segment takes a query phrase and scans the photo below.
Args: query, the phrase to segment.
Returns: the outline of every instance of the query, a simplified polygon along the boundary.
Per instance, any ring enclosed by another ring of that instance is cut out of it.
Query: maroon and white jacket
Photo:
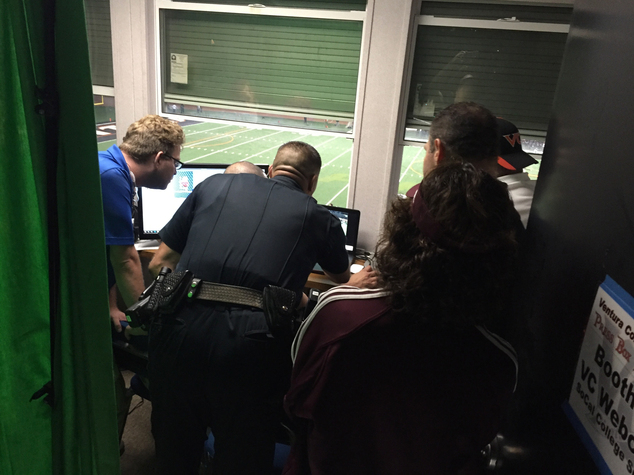
[[[480,450],[494,438],[500,427],[502,413],[516,386],[517,362],[514,350],[508,343],[480,326],[444,334],[420,336],[406,331],[396,321],[383,291],[341,286],[322,294],[316,308],[301,326],[292,347],[294,365],[290,389],[285,397],[285,408],[296,424],[297,440],[291,450],[284,474],[340,475],[361,474],[406,474],[447,475],[467,466],[478,458]]]

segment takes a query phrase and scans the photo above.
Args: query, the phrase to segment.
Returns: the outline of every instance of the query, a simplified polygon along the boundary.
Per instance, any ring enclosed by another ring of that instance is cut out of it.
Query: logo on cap
[[[512,147],[515,147],[516,143],[521,145],[521,140],[519,132],[511,134],[505,135],[504,136],[504,137],[509,143]]]

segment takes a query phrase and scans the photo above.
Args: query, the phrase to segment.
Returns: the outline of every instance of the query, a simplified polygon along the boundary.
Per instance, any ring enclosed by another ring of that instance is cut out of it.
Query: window
[[[116,120],[114,102],[114,90],[110,6],[109,0],[85,0],[86,21],[94,99],[95,121],[98,127],[97,132],[97,137],[100,142],[105,139],[106,134],[113,141],[116,137],[113,124]],[[100,127],[110,127],[106,129],[100,130]]]
[[[162,112],[179,120],[188,120],[183,124],[187,138],[181,156],[184,162],[205,163],[232,163],[239,160],[271,164],[278,146],[292,140],[300,140],[315,146],[322,156],[322,170],[315,197],[319,203],[346,207],[353,142],[349,139],[352,133],[359,68],[364,12],[329,9],[346,4],[350,8],[365,9],[365,1],[333,2],[322,0],[306,8],[309,2],[277,0],[274,5],[258,8],[244,6],[246,2],[200,2],[200,6],[159,1],[161,102]]]
[[[535,155],[542,153],[556,86],[564,50],[572,8],[516,5],[423,2],[419,19],[407,109],[407,122],[404,138],[406,145],[426,141],[428,128],[435,115],[451,103],[463,101],[478,102],[491,110],[496,116],[503,117],[517,125],[522,134],[524,150]]]
[[[95,114],[96,130],[96,134],[98,145],[98,150],[101,151],[105,150],[116,143],[116,122],[114,101],[114,97],[105,92],[98,86],[93,86],[93,97]],[[100,94],[97,92],[103,92]]]
[[[262,0],[262,3],[251,1],[253,0],[221,0],[217,1],[211,0],[173,0],[179,2],[234,5],[243,5],[241,6],[256,5],[270,7],[306,8],[333,10],[355,10],[364,11],[368,0],[289,0]]]
[[[163,19],[162,52],[164,95],[163,109],[165,113],[182,114],[226,120],[322,130],[326,128],[344,133],[350,130],[353,117],[357,84],[362,26],[362,22],[305,18],[166,10]]]
[[[92,79],[93,85],[113,87],[113,66],[110,10],[110,4],[109,0],[85,0],[86,21]]]

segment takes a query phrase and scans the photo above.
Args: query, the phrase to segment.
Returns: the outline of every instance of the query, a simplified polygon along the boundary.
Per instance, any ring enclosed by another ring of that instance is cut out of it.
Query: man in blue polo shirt
[[[150,188],[165,189],[180,166],[180,152],[184,139],[183,130],[177,123],[156,115],[148,115],[130,125],[120,147],[113,145],[108,150],[99,153],[99,158],[105,229],[105,238],[108,260],[108,287],[111,294],[116,295],[115,283],[126,306],[133,305],[145,288],[139,255],[134,246],[135,239],[133,220],[137,201],[136,188],[140,186]],[[119,436],[121,437],[130,400],[125,395],[125,383],[117,370],[115,374],[119,417]],[[114,328],[118,332],[122,331],[120,320],[125,320],[124,314],[116,309],[116,297],[110,311]]]

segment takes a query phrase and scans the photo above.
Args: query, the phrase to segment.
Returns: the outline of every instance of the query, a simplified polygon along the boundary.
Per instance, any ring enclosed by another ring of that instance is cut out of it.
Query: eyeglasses
[[[163,155],[167,158],[171,159],[174,161],[175,169],[178,170],[183,166],[183,163],[178,159],[166,153],[163,153]]]

